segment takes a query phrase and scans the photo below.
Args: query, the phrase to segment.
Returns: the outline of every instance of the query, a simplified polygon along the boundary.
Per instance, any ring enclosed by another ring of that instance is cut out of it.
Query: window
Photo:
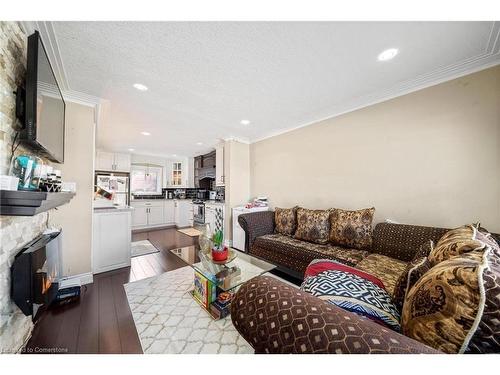
[[[130,185],[131,193],[136,195],[161,194],[162,192],[162,168],[154,166],[144,166],[132,165],[131,169],[130,178]]]
[[[183,185],[182,184],[182,163],[180,162],[175,162],[173,163],[172,172],[172,185],[177,186]]]

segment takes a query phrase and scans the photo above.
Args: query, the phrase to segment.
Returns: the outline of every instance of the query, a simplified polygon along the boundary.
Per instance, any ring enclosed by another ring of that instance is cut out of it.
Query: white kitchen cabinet
[[[131,156],[128,154],[113,153],[99,150],[96,153],[95,170],[101,171],[120,172],[130,172],[131,160]]]
[[[173,223],[167,221],[165,211],[164,200],[138,200],[130,202],[133,208],[132,215],[132,229],[141,229],[145,228],[154,227],[164,226]]]
[[[175,225],[180,228],[185,227],[189,227],[193,225],[193,205],[191,201],[187,200],[175,200],[174,203],[175,206],[174,211]]]
[[[132,214],[132,227],[136,228],[137,227],[144,227],[148,225],[148,211],[146,207],[147,206],[134,205],[132,204],[133,209]]]
[[[130,210],[115,210],[111,209],[100,212],[94,212],[93,229],[93,273],[99,273],[130,266],[131,250],[131,214]]]
[[[131,155],[129,154],[125,154],[115,153],[114,156],[114,167],[115,167],[114,171],[121,172],[130,172],[131,168]]]
[[[166,200],[165,202],[164,200],[165,214],[165,222],[168,224],[175,224],[175,208],[174,201],[172,200]]]
[[[190,178],[189,173],[188,159],[187,159],[172,160],[168,161],[166,165],[166,187],[171,188],[186,188],[194,186],[194,175]],[[192,182],[189,182],[191,178]]]
[[[166,224],[165,217],[165,212],[164,205],[162,204],[155,204],[157,205],[152,205],[148,207],[148,225],[153,226],[159,225]]]
[[[114,159],[114,154],[109,152],[101,151],[97,151],[96,154],[95,165],[95,169],[97,170],[106,171],[110,171],[113,169]]]
[[[216,181],[216,186],[225,186],[224,164],[224,144],[220,144],[216,146],[216,178],[215,183]]]

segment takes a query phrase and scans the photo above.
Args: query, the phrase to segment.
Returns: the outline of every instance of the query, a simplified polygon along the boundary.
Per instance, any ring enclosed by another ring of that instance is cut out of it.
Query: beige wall
[[[65,153],[64,164],[57,164],[53,167],[61,170],[64,181],[77,183],[77,194],[69,203],[50,213],[50,223],[63,229],[63,271],[66,276],[76,275],[91,272],[92,224],[92,208],[94,177],[94,151],[95,137],[94,108],[74,103],[66,103]]]
[[[338,207],[352,209],[376,206],[376,222],[390,219],[403,223],[451,227],[478,220],[491,231],[500,232],[500,66],[486,70],[324,121],[252,144],[250,148],[251,196],[267,195],[272,206],[288,207],[296,204],[311,208]]]
[[[250,194],[250,146],[235,140],[227,140],[224,145],[224,161],[225,189],[225,239],[232,239],[232,208],[246,204],[248,202]]]

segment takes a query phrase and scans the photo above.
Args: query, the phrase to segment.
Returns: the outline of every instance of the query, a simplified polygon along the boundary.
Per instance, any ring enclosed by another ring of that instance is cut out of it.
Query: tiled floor
[[[185,264],[168,250],[179,247],[193,245],[197,242],[197,237],[190,237],[179,232],[175,229],[165,229],[138,233],[133,235],[133,241],[149,239],[161,252],[133,258],[130,267],[99,274],[94,276],[94,283],[84,287],[79,302],[62,307],[52,308],[42,314],[36,325],[31,338],[27,345],[27,349],[34,353],[53,351],[63,353],[142,353],[141,347],[123,286],[125,283],[153,276],[185,266]]]

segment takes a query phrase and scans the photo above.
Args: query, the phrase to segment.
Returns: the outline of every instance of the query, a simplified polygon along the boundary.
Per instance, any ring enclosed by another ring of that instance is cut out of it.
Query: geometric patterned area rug
[[[158,252],[160,251],[148,240],[142,240],[140,241],[136,241],[131,243],[131,257],[134,257]]]
[[[247,354],[254,353],[253,349],[239,334],[233,326],[230,316],[215,322],[193,299],[188,292],[192,289],[194,271],[189,265],[157,276],[129,283],[124,285],[127,297],[144,354],[178,354],[182,353],[191,354],[203,353],[212,354],[223,353],[232,354]]]

